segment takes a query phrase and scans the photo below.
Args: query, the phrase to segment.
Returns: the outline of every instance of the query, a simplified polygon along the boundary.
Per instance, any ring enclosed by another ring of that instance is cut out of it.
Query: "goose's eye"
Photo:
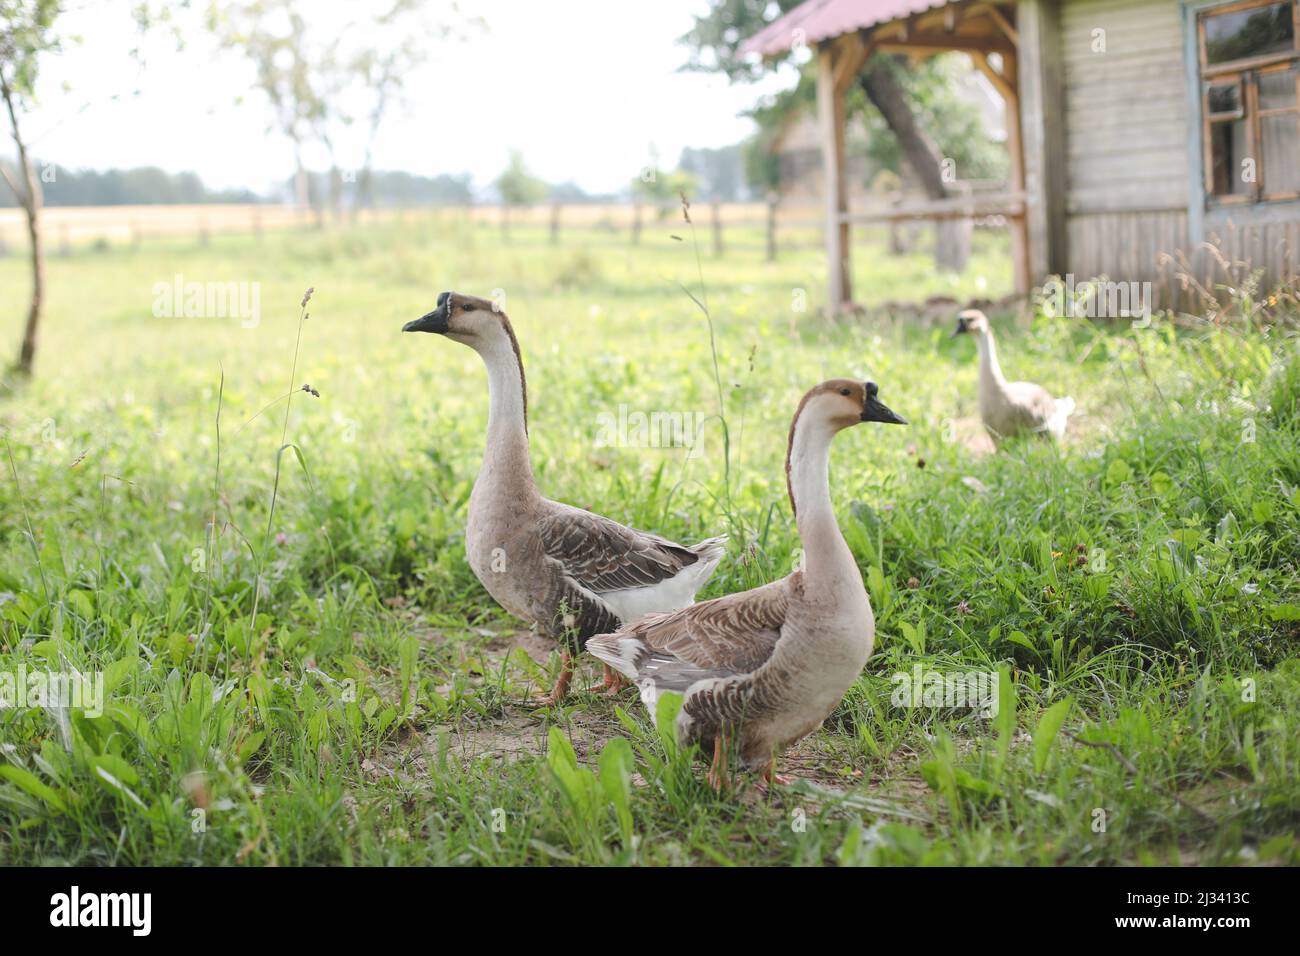
[[[467,303],[461,306],[463,312],[472,312],[476,308],[472,305]]]
[[[841,395],[846,397],[850,395],[850,389],[846,387],[840,390]]]

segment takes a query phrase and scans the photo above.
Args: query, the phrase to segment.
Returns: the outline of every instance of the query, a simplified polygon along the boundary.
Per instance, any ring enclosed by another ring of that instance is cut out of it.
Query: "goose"
[[[572,651],[580,651],[588,638],[652,611],[671,611],[690,605],[725,555],[725,536],[714,537],[688,548],[654,534],[626,527],[608,518],[543,497],[536,487],[530,461],[527,422],[527,390],[518,340],[505,312],[490,300],[448,291],[439,295],[435,310],[404,325],[403,331],[436,333],[474,349],[484,361],[488,373],[489,401],[486,453],[469,500],[466,539],[468,562],[479,581],[502,608],[562,643],[562,669],[545,703],[554,705],[566,696],[575,666]],[[605,668],[604,692],[617,693],[623,683],[615,671]]]
[[[876,383],[835,378],[810,389],[799,404],[789,432],[786,462],[787,488],[805,558],[802,567],[783,579],[666,614],[653,614],[587,642],[587,651],[634,682],[652,716],[662,691],[684,694],[674,731],[681,746],[713,744],[713,760],[707,780],[718,791],[728,784],[733,751],[744,770],[762,769],[765,784],[788,782],[774,773],[776,752],[818,729],[860,674],[874,647],[874,617],[857,563],[837,525],[829,491],[829,451],[834,434],[859,422],[907,423],[879,401]]]
[[[1034,433],[1060,440],[1064,435],[1069,417],[1075,409],[1075,400],[1071,397],[1056,399],[1039,385],[1027,382],[1006,382],[999,364],[990,323],[984,313],[974,308],[960,312],[957,325],[950,337],[962,334],[976,335],[979,362],[978,401],[981,420],[995,442],[1009,439],[1021,433]]]

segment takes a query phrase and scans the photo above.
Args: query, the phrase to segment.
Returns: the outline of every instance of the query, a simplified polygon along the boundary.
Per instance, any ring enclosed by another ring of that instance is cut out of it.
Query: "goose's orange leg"
[[[568,692],[573,677],[575,664],[572,654],[566,649],[561,650],[562,659],[561,670],[550,693],[540,698],[540,703],[545,706],[554,706],[564,699]]]
[[[588,688],[588,692],[595,693],[607,697],[615,697],[628,683],[624,676],[616,671],[607,664],[604,664],[603,683]]]
[[[777,774],[775,770],[775,757],[773,756],[770,760],[762,775],[761,780],[766,786],[777,785],[789,785],[793,783],[794,779],[783,775]]]

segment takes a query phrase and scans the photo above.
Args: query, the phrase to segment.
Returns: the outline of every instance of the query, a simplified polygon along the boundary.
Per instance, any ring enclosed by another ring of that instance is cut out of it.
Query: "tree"
[[[327,203],[337,218],[341,210],[343,181],[338,152],[347,127],[360,124],[364,129],[364,151],[354,199],[356,206],[373,201],[372,163],[373,149],[380,127],[398,102],[407,77],[425,61],[437,41],[466,34],[469,28],[483,26],[482,18],[461,16],[453,4],[451,20],[426,16],[424,0],[392,0],[325,36],[316,23],[305,0],[212,0],[210,23],[225,48],[241,53],[257,70],[257,86],[274,110],[274,128],[291,142],[295,165],[295,197],[299,205],[316,207],[318,222]],[[330,164],[325,201],[313,201],[315,183],[304,166],[304,150],[313,143],[323,148]]]
[[[635,198],[643,200],[658,208],[659,219],[665,218],[670,212],[681,196],[693,197],[697,194],[698,178],[693,174],[683,170],[663,171],[650,166],[639,176],[632,181],[632,193]]]
[[[954,93],[953,57],[938,56],[913,69],[901,58],[875,55],[858,78],[857,95],[847,97],[846,114],[860,117],[867,124],[872,153],[886,167],[898,171],[899,158],[907,160],[930,199],[941,199],[949,193],[940,169],[944,158],[951,158],[969,175],[990,174],[1005,171],[1005,153],[994,148],[969,107]],[[711,0],[710,8],[681,39],[693,50],[683,70],[725,73],[733,82],[753,82],[773,66],[741,57],[740,45],[774,19],[799,4],[799,0],[778,0],[775,6],[763,0]],[[747,167],[754,175],[776,176],[775,166],[764,164],[756,153],[769,143],[784,121],[795,110],[811,108],[813,83],[806,68],[795,91],[762,103],[754,115],[759,121],[759,143],[747,151]],[[947,234],[961,230],[957,221],[939,227],[938,258],[947,266],[958,266],[964,244]]]
[[[391,0],[391,6],[374,18],[372,33],[381,37],[373,46],[353,53],[349,62],[349,70],[369,100],[363,116],[366,132],[364,151],[355,198],[355,207],[373,204],[373,148],[381,125],[392,109],[401,103],[406,78],[428,60],[430,51],[438,41],[465,39],[471,31],[487,27],[480,17],[461,17],[456,6],[452,6],[453,21],[432,21],[423,16],[422,0]]]
[[[544,181],[534,176],[527,168],[519,150],[511,150],[507,168],[496,178],[495,185],[500,195],[503,206],[501,223],[503,233],[508,233],[508,219],[507,214],[509,207],[517,207],[530,205],[544,199],[548,192],[548,186]]]
[[[698,178],[698,195],[700,199],[733,202],[741,198],[744,160],[741,145],[734,145],[716,148],[684,148],[678,162],[678,169]]]
[[[0,164],[0,171],[25,214],[29,238],[32,287],[29,309],[15,368],[21,375],[30,375],[34,365],[44,294],[44,253],[40,217],[42,191],[21,128],[20,117],[31,110],[40,57],[60,48],[60,41],[54,30],[55,22],[63,11],[60,0],[0,0],[0,90],[16,150],[17,167],[13,174]]]
[[[309,181],[302,151],[318,129],[327,107],[321,91],[322,81],[317,65],[317,55],[308,48],[307,22],[294,0],[246,0],[239,2],[211,5],[210,23],[224,48],[240,51],[255,66],[257,87],[268,100],[274,115],[274,127],[291,142],[295,167],[295,201],[301,207],[312,206]],[[325,61],[331,50],[319,56]]]

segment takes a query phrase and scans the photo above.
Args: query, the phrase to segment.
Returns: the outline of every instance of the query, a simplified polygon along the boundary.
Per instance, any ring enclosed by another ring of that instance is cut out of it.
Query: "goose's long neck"
[[[981,383],[995,387],[1000,387],[1005,384],[1005,379],[999,364],[992,331],[988,329],[983,329],[975,336],[979,355],[979,372]]]
[[[854,559],[841,533],[832,507],[829,485],[829,464],[830,446],[835,430],[828,424],[814,420],[804,421],[801,416],[794,422],[787,457],[787,473],[789,492],[805,557],[805,581],[827,584],[843,574],[860,580]]]
[[[478,350],[487,368],[490,395],[486,451],[480,481],[489,480],[531,491],[535,490],[529,455],[526,386],[520,357],[512,333],[506,331]]]

